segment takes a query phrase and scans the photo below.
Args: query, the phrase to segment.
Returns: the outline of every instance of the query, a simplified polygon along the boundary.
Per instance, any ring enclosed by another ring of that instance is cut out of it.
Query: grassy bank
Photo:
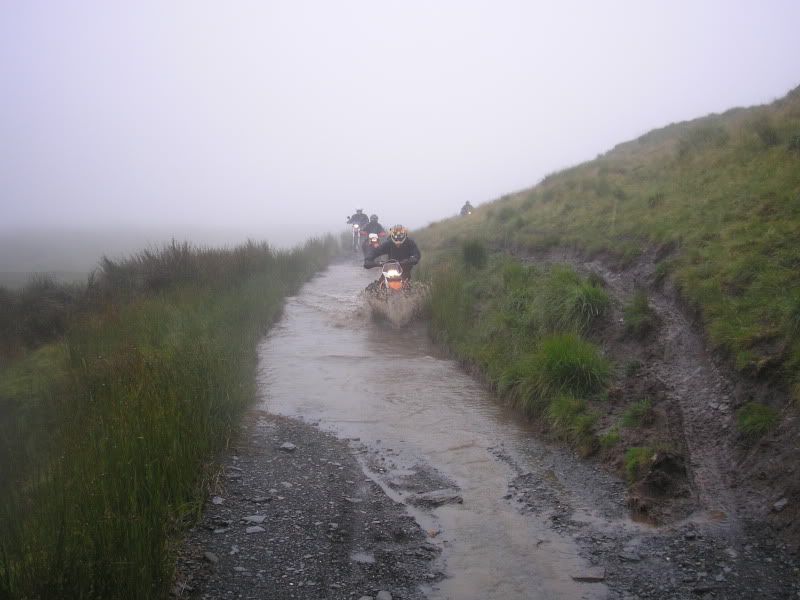
[[[210,458],[227,443],[243,408],[252,400],[256,344],[279,311],[284,297],[326,264],[337,246],[332,239],[312,241],[292,251],[274,251],[265,245],[250,244],[231,250],[206,250],[175,244],[160,251],[147,251],[123,261],[106,261],[84,289],[69,288],[65,302],[50,307],[60,316],[32,342],[22,324],[8,333],[7,352],[15,359],[0,372],[0,481],[5,497],[0,509],[0,596],[16,598],[166,598],[171,577],[175,534],[199,512]],[[5,301],[14,311],[32,310],[20,298],[6,292]]]
[[[498,393],[511,401],[527,414],[546,422],[552,431],[587,454],[595,449],[597,442],[593,427],[596,418],[591,404],[602,401],[611,372],[611,366],[598,346],[590,340],[592,331],[606,316],[610,301],[602,288],[565,267],[543,268],[528,266],[502,255],[487,256],[478,243],[464,245],[463,254],[452,254],[424,273],[431,281],[431,327],[435,337],[447,345],[463,360],[478,367]]]
[[[730,364],[748,376],[784,377],[800,391],[800,113],[800,87],[772,105],[730,111],[659,129],[619,146],[592,161],[546,177],[539,185],[478,207],[471,216],[436,223],[414,234],[429,258],[459,250],[461,243],[478,239],[494,249],[532,255],[554,247],[571,248],[587,256],[600,255],[622,267],[633,264],[645,253],[655,257],[658,279],[671,278],[689,306],[701,316],[711,347],[727,356]]]

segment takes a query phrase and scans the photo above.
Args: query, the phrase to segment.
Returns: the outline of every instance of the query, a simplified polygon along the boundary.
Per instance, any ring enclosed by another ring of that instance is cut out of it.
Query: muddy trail
[[[260,347],[260,404],[230,456],[202,521],[191,531],[180,560],[176,596],[212,598],[427,598],[431,599],[660,598],[800,598],[797,557],[770,536],[719,524],[720,519],[692,516],[658,527],[630,519],[626,485],[597,462],[579,459],[570,452],[540,440],[529,423],[504,405],[430,343],[423,322],[400,328],[374,319],[359,293],[373,277],[353,262],[333,265],[287,302],[284,314]],[[703,505],[726,515],[734,514],[709,471],[696,472]]]

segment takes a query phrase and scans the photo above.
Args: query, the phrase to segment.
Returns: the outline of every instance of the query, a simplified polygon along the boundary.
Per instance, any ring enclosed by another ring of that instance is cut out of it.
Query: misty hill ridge
[[[786,374],[800,398],[800,182],[800,86],[770,105],[735,109],[654,130],[634,140],[620,144],[598,158],[545,177],[538,185],[480,206],[469,219],[451,219],[436,223],[417,233],[421,241],[435,252],[456,249],[466,239],[482,238],[498,249],[531,255],[555,247],[571,247],[587,257],[603,255],[621,267],[630,266],[647,253],[656,255],[656,271],[651,285],[670,277],[688,305],[700,315],[712,347],[730,357],[737,369],[752,376]]]

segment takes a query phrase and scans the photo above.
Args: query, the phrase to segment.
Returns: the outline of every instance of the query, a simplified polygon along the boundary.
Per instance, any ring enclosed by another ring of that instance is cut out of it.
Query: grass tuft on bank
[[[424,270],[423,275],[431,281],[431,331],[435,338],[447,344],[461,360],[477,366],[497,392],[531,417],[538,419],[554,433],[587,454],[592,452],[597,445],[594,434],[595,417],[587,399],[601,400],[613,369],[598,346],[586,337],[608,314],[610,299],[598,282],[592,282],[565,267],[541,268],[523,264],[511,258],[496,254],[486,257],[486,268],[475,270],[471,264],[469,256],[462,252],[445,259],[435,267]]]

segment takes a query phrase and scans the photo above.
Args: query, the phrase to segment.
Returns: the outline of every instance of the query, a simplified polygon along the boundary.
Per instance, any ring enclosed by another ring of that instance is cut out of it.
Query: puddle
[[[309,421],[344,438],[357,439],[387,462],[369,475],[397,500],[421,490],[417,479],[425,468],[457,489],[464,502],[431,509],[409,509],[426,531],[435,532],[428,540],[442,546],[443,569],[447,578],[426,592],[431,598],[486,599],[605,598],[608,592],[602,583],[578,583],[572,577],[591,568],[580,556],[572,538],[555,533],[543,515],[523,514],[506,498],[509,482],[519,475],[510,462],[498,455],[497,448],[523,462],[528,470],[541,475],[543,484],[564,484],[546,464],[551,451],[538,445],[524,421],[493,399],[453,361],[441,358],[428,340],[424,324],[412,323],[400,329],[372,320],[359,292],[371,281],[371,275],[353,264],[336,264],[305,286],[298,296],[288,299],[282,319],[260,346],[260,385],[264,410]]]

